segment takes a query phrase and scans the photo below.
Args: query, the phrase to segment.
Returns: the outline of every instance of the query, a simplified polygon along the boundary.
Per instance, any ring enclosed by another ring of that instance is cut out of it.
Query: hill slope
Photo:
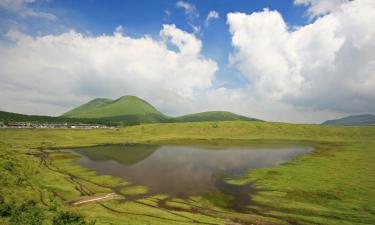
[[[193,122],[212,121],[260,121],[260,120],[243,116],[230,112],[222,111],[211,111],[207,112],[204,112],[185,115],[173,118],[173,122]]]
[[[332,120],[328,120],[321,124],[326,125],[333,125],[352,126],[358,126],[375,125],[375,115],[367,114],[365,115],[355,115],[346,117],[339,119]]]
[[[156,122],[163,119],[165,116],[150,104],[142,99],[135,96],[124,96],[120,98],[115,100],[106,99],[98,98],[100,99],[95,99],[74,109],[63,114],[62,117],[77,118],[104,118],[118,120],[137,120],[147,122]]]
[[[78,115],[83,114],[90,111],[91,110],[95,110],[96,108],[104,106],[112,102],[112,100],[111,99],[101,98],[97,98],[95,99],[90,101],[78,107],[63,114],[63,116],[68,117],[77,117],[74,115]]]

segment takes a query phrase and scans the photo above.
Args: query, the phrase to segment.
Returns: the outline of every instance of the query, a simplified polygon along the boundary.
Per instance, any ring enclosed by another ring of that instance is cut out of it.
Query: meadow
[[[60,129],[0,129],[0,224],[22,224],[22,219],[32,224],[59,224],[56,218],[75,218],[76,224],[146,224],[375,224],[375,126],[355,127],[308,125],[262,122],[228,122],[170,123],[140,125],[117,129],[78,130]],[[240,178],[225,180],[237,185],[252,184],[257,191],[248,195],[251,200],[247,213],[234,211],[230,206],[230,197],[215,193],[205,196],[197,196],[186,199],[178,199],[163,195],[155,195],[139,199],[134,198],[137,194],[147,192],[146,188],[119,178],[101,175],[75,164],[77,156],[57,151],[63,147],[91,146],[106,144],[135,144],[133,143],[154,144],[241,146],[269,143],[277,145],[287,143],[306,144],[315,148],[314,152],[294,159],[277,167],[257,169],[248,171]],[[72,203],[92,197],[101,196],[111,193],[117,194],[112,200],[89,204],[75,205]],[[23,210],[31,205],[32,210]],[[29,217],[35,218],[31,223]],[[71,212],[73,216],[66,216]]]

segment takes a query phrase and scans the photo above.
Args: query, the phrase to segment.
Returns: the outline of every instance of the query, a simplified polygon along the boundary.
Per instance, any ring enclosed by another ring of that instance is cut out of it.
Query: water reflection
[[[267,167],[271,167],[290,160],[294,156],[310,152],[312,148],[291,147],[275,148],[257,148],[251,147],[243,148],[221,148],[217,149],[204,147],[175,146],[131,145],[109,145],[105,146],[101,146],[71,149],[69,151],[82,156],[78,163],[96,171],[100,174],[110,175],[123,178],[135,184],[149,187],[150,194],[157,193],[161,193],[179,197],[186,197],[194,195],[200,195],[215,191],[219,191],[224,187],[222,182],[217,182],[218,175],[233,175],[240,174],[252,168]],[[231,188],[226,187],[226,189],[231,190]]]

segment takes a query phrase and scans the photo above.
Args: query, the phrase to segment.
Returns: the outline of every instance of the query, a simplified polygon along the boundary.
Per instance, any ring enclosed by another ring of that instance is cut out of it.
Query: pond
[[[293,157],[311,152],[314,149],[310,147],[267,147],[263,146],[259,147],[203,147],[181,146],[173,146],[165,145],[161,146],[151,145],[107,145],[101,146],[67,149],[63,150],[81,156],[77,163],[83,166],[95,170],[98,174],[107,175],[124,178],[134,184],[148,187],[150,194],[167,194],[171,196],[185,198],[190,196],[201,195],[218,191],[231,195],[235,197],[243,191],[236,186],[230,185],[223,181],[223,177],[239,176],[250,169],[275,166],[288,161],[292,159]]]

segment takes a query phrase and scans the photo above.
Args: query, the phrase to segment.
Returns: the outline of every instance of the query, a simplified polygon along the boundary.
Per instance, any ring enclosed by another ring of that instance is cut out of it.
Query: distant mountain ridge
[[[375,125],[375,115],[369,114],[366,114],[362,115],[352,115],[347,117],[341,118],[340,119],[328,120],[322,123],[322,125],[332,125],[351,126],[362,126]]]
[[[174,117],[167,116],[156,109],[156,108],[146,101],[136,96],[124,96],[114,100],[103,98],[98,98],[90,101],[63,114],[62,117],[73,118],[94,118],[115,121],[126,121],[132,123],[141,123],[164,122],[191,122],[214,121],[236,121],[240,120],[245,121],[260,121],[260,120],[224,111],[214,111],[197,113]]]

